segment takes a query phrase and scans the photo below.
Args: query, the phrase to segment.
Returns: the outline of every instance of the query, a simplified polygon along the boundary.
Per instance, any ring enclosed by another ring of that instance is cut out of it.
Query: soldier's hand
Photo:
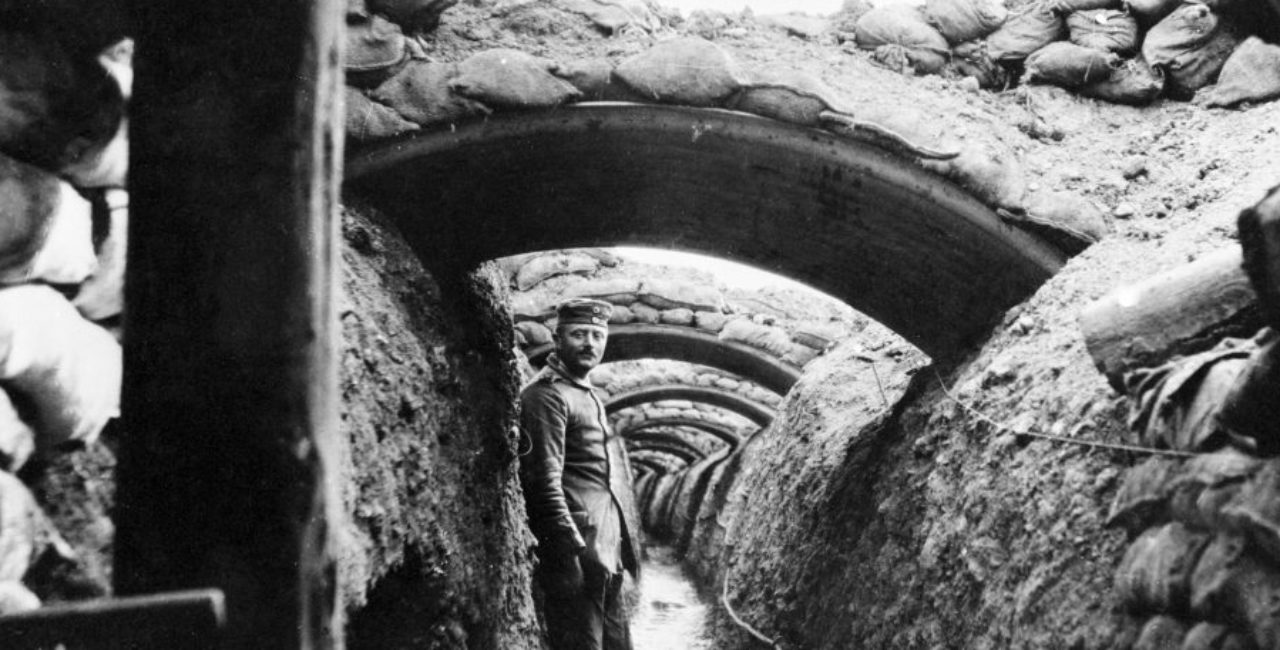
[[[564,556],[544,566],[544,587],[549,595],[562,597],[574,595],[580,593],[584,587],[584,575],[578,554]]]

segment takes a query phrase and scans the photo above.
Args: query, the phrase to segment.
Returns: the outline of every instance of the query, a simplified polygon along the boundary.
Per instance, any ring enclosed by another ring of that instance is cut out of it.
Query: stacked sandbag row
[[[682,326],[717,335],[721,340],[746,345],[765,352],[795,366],[803,366],[832,346],[842,332],[838,326],[812,322],[796,323],[791,331],[777,324],[778,318],[770,314],[732,313],[721,291],[706,285],[652,278],[642,279],[622,277],[573,279],[556,286],[553,291],[535,291],[545,281],[566,276],[589,276],[601,268],[598,256],[576,251],[558,251],[528,257],[515,269],[513,280],[517,292],[513,297],[512,304],[516,325],[516,344],[526,350],[549,344],[555,327],[555,305],[568,298],[587,297],[606,301],[615,305],[609,323],[616,325],[634,323]]]
[[[781,402],[781,396],[752,382],[709,368],[681,364],[661,367],[649,367],[616,372],[611,365],[599,368],[592,372],[593,383],[607,395],[617,395],[628,391],[650,386],[681,385],[711,387],[735,393],[752,401],[774,408]],[[696,402],[693,407],[698,409],[715,408]]]
[[[1063,86],[1086,96],[1123,104],[1144,105],[1161,96],[1187,100],[1210,85],[1201,99],[1210,106],[1230,106],[1246,101],[1261,101],[1280,97],[1280,47],[1247,35],[1248,27],[1217,11],[1230,3],[1185,0],[1039,0],[1010,13],[1000,0],[928,0],[922,8],[888,5],[871,10],[857,20],[855,37],[857,44],[885,65],[924,74],[939,74],[950,66],[959,76],[972,77],[980,88],[1007,88],[1020,70],[1023,81]]]
[[[1117,570],[1115,587],[1123,604],[1143,623],[1136,632],[1135,648],[1280,648],[1280,578],[1280,459],[1263,460],[1229,448],[1185,460],[1154,457],[1127,471],[1111,511],[1109,522],[1137,534]]]
[[[114,334],[99,323],[117,326],[121,310],[127,198],[123,188],[127,169],[127,122],[124,109],[131,92],[131,40],[97,43],[71,37],[54,19],[34,6],[0,10],[0,615],[39,607],[41,599],[21,582],[47,552],[68,561],[74,557],[21,481],[13,476],[33,455],[48,457],[70,442],[92,443],[119,411],[122,352]]]

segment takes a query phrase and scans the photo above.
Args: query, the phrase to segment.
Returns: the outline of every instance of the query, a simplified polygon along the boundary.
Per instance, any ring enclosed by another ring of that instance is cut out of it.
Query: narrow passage
[[[702,598],[669,547],[650,547],[642,569],[643,578],[639,587],[640,601],[632,620],[633,643],[635,650],[708,650],[713,647],[708,623],[711,605]]]

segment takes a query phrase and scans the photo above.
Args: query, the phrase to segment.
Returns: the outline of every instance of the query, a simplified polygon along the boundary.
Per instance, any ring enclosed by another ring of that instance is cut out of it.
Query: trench
[[[655,546],[647,549],[647,557],[642,563],[642,579],[638,589],[638,601],[631,620],[634,650],[709,650],[714,647],[710,619],[710,608],[715,606],[703,598],[672,547]]]

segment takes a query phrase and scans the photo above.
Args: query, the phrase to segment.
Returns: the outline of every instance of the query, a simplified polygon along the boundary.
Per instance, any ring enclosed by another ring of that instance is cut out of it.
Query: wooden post
[[[336,368],[337,195],[342,159],[340,46],[344,28],[342,0],[233,0],[227,1],[131,0],[138,47],[135,90],[131,108],[131,218],[127,288],[123,411],[125,431],[119,456],[115,583],[124,595],[218,586],[227,596],[226,648],[325,648],[341,646],[330,530],[339,503],[335,483],[338,390]]]
[[[1121,391],[1123,374],[1135,368],[1156,366],[1176,355],[1194,353],[1211,347],[1225,335],[1249,336],[1261,325],[1256,296],[1241,266],[1242,258],[1239,248],[1234,246],[1206,256],[1192,263],[1152,277],[1137,284],[1116,289],[1085,308],[1079,319],[1087,347],[1099,370]]]

